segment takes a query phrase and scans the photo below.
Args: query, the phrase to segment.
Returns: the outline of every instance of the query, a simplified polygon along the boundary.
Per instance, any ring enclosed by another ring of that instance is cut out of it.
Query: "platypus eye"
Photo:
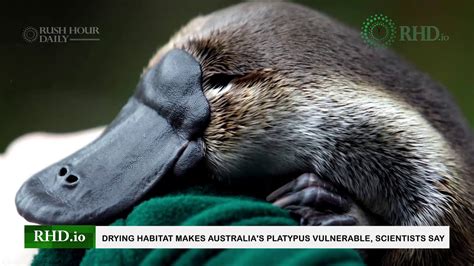
[[[204,79],[204,85],[205,89],[216,89],[220,90],[224,88],[234,79],[241,77],[240,75],[234,75],[223,73],[219,73],[211,75],[210,76]]]

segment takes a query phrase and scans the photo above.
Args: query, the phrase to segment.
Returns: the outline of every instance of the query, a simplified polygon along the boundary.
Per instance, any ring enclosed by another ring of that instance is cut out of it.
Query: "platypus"
[[[264,198],[298,216],[302,225],[349,225],[372,224],[397,225],[450,225],[450,250],[390,250],[381,255],[379,263],[385,265],[467,265],[473,263],[473,241],[472,178],[474,171],[474,139],[468,125],[446,89],[387,49],[368,47],[356,31],[319,12],[291,3],[254,2],[241,4],[194,19],[171,38],[152,58],[143,73],[135,92],[115,119],[98,139],[77,152],[31,177],[17,192],[16,202],[19,213],[30,221],[49,224],[96,224],[116,216],[137,203],[164,179],[177,178],[190,173],[200,164],[204,165],[208,178],[231,185],[235,184],[270,185],[276,191]]]

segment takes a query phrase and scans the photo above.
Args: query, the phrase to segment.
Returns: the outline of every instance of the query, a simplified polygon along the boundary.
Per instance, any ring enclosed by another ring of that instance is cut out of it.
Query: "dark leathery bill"
[[[210,120],[210,109],[201,87],[202,77],[200,64],[190,55],[183,50],[173,49],[163,56],[160,62],[148,70],[141,78],[136,91],[118,115],[99,138],[80,150],[34,175],[23,184],[16,196],[17,211],[29,221],[44,224],[92,224],[111,219],[134,205],[167,174],[171,173],[181,175],[193,167],[204,155],[201,137]]]

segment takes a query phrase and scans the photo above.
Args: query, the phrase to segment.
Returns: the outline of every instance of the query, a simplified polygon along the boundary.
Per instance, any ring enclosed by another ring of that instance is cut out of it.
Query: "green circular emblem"
[[[363,23],[361,29],[361,37],[368,45],[373,46],[389,46],[395,41],[397,28],[394,22],[388,17],[384,15],[380,14],[376,14],[367,18]]]

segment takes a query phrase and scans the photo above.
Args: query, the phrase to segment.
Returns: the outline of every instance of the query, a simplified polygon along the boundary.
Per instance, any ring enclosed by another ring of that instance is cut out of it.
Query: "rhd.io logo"
[[[392,45],[396,40],[404,42],[408,42],[419,41],[423,42],[444,41],[449,41],[449,36],[442,33],[437,26],[431,25],[422,26],[418,25],[403,25],[397,27],[394,21],[386,15],[380,14],[369,16],[362,24],[361,29],[361,37],[366,44],[373,47],[386,47]]]

